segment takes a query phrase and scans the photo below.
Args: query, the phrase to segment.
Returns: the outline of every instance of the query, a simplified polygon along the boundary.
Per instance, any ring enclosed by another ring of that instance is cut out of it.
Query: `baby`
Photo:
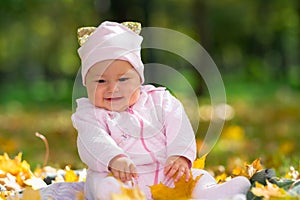
[[[148,199],[152,199],[149,186],[161,183],[171,187],[184,176],[186,181],[193,177],[203,174],[193,192],[193,198],[208,199],[221,199],[231,197],[238,194],[245,194],[251,185],[246,177],[236,177],[223,184],[217,184],[212,176],[207,171],[190,168],[196,156],[195,136],[188,118],[181,103],[164,88],[150,85],[142,85],[144,78],[143,72],[144,68],[140,55],[142,38],[138,33],[140,28],[139,23],[119,23],[106,21],[90,32],[86,29],[81,29],[83,42],[78,52],[82,62],[82,80],[87,90],[88,98],[77,99],[77,109],[72,118],[74,126],[78,131],[77,145],[80,158],[88,167],[88,171],[85,186],[85,199],[110,199],[111,193],[120,193],[120,183],[127,184],[133,180],[145,194]]]

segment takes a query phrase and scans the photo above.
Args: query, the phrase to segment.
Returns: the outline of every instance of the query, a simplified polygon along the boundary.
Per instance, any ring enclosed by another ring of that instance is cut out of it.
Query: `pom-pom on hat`
[[[141,49],[141,43],[143,39],[139,34],[141,29],[140,23],[134,22],[126,22],[120,23],[105,21],[96,28],[94,27],[85,27],[78,29],[78,39],[81,46],[78,50],[78,53],[81,59],[82,69],[82,77],[83,85],[86,85],[86,76],[90,68],[95,64],[102,61],[109,60],[121,60],[128,61],[135,69],[138,73],[143,84],[144,78],[143,72],[144,70],[144,66],[142,62],[140,53]]]

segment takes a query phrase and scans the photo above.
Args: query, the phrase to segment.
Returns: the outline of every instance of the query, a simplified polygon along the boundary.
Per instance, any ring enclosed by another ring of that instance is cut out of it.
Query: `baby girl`
[[[212,176],[207,171],[190,168],[196,156],[195,136],[188,118],[181,103],[164,88],[150,85],[142,85],[144,81],[143,71],[144,67],[140,56],[142,37],[138,33],[139,23],[119,23],[106,21],[90,32],[86,29],[81,29],[81,33],[84,32],[81,46],[78,51],[82,64],[82,81],[87,90],[88,98],[77,99],[77,108],[72,117],[73,123],[78,132],[77,145],[80,158],[88,167],[85,189],[85,199],[110,199],[112,193],[120,193],[120,183],[125,185],[133,180],[144,193],[148,199],[152,199],[149,186],[160,183],[173,187],[175,182],[185,177],[185,181],[202,174],[194,189],[192,197],[196,199],[220,199],[229,198],[239,194],[245,194],[250,186],[250,182],[244,177],[236,177],[223,184],[217,184]]]

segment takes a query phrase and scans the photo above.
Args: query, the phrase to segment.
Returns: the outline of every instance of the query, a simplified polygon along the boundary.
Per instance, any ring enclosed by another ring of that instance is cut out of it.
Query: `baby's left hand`
[[[185,173],[186,178],[185,181],[188,182],[190,178],[190,174],[189,161],[188,159],[182,156],[171,156],[167,159],[166,164],[164,169],[164,173],[167,179],[168,179],[172,178],[177,172],[177,175],[174,181],[177,182]]]

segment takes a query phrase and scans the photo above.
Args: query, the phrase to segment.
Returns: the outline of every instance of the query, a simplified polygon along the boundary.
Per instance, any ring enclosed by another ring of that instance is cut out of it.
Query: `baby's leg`
[[[105,177],[103,174],[89,171],[86,181],[85,188],[85,199],[90,200],[108,200],[112,197],[111,196],[112,193],[117,194],[121,192],[120,187],[121,186],[119,181],[113,177]]]
[[[194,178],[199,175],[203,174],[201,178],[200,178],[195,187],[193,192],[192,197],[196,199],[200,199],[213,200],[229,198],[235,196],[239,194],[241,194],[245,195],[249,189],[250,188],[250,184],[249,180],[245,177],[240,176],[232,179],[222,184],[217,184],[213,177],[207,172],[203,170],[193,169],[192,173]]]

